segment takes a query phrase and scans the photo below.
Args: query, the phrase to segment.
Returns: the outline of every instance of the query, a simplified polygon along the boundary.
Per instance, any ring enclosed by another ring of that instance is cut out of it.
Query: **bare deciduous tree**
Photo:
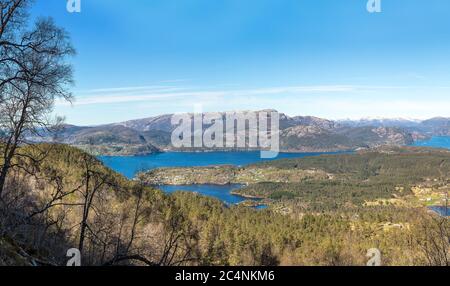
[[[67,62],[68,57],[72,56],[75,52],[65,31],[55,25],[51,19],[40,19],[30,31],[26,31],[27,9],[31,1],[27,0],[0,1],[0,140],[0,199],[2,195],[9,170],[14,167],[14,159],[21,156],[27,156],[18,151],[19,147],[27,143],[26,137],[35,135],[39,136],[43,132],[48,131],[60,121],[51,119],[51,114],[56,99],[61,98],[71,101],[72,96],[68,89],[72,82],[72,67]]]
[[[82,213],[82,219],[80,225],[80,229],[79,244],[78,249],[82,252],[84,247],[84,243],[86,236],[86,231],[90,231],[94,235],[96,234],[90,230],[89,221],[90,212],[95,208],[94,201],[98,192],[109,185],[113,180],[108,173],[101,172],[96,169],[98,165],[98,161],[90,155],[85,154],[83,159],[84,169],[84,176],[83,180],[84,184],[84,188],[82,191],[82,200],[83,200],[81,204],[83,208]]]

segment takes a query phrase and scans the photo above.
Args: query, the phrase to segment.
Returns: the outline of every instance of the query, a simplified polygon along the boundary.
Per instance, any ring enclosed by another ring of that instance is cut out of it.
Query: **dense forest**
[[[286,170],[317,170],[329,174],[327,178],[316,176],[303,178],[300,182],[293,182],[289,180],[278,182],[265,181],[251,184],[237,192],[239,194],[277,200],[286,200],[291,203],[295,201],[300,203],[293,207],[297,211],[302,208],[308,211],[318,212],[328,210],[337,211],[372,203],[377,201],[381,204],[401,204],[411,206],[417,206],[417,197],[412,191],[415,186],[423,187],[427,186],[436,189],[441,188],[442,192],[448,191],[450,168],[450,152],[443,150],[408,147],[401,148],[386,147],[378,150],[365,151],[355,155],[345,154],[337,156],[323,156],[279,161],[249,166],[250,169],[256,168],[262,170],[273,167],[281,173]]]
[[[138,180],[129,181],[105,167],[95,158],[75,148],[63,145],[46,144],[25,148],[21,152],[30,156],[21,158],[20,166],[28,166],[27,170],[18,169],[10,173],[6,190],[3,196],[1,223],[0,264],[16,264],[60,265],[66,263],[66,250],[74,247],[81,250],[83,255],[83,265],[365,265],[367,249],[376,247],[382,251],[384,265],[448,265],[448,221],[419,208],[400,207],[391,205],[345,208],[340,212],[327,208],[321,209],[320,214],[314,211],[295,214],[284,214],[270,209],[260,211],[242,206],[227,206],[217,200],[190,193],[177,193],[173,195],[166,195],[154,188],[148,187]],[[290,165],[292,161],[281,161],[273,164]],[[45,155],[40,162],[29,159]],[[344,190],[337,188],[336,196]]]

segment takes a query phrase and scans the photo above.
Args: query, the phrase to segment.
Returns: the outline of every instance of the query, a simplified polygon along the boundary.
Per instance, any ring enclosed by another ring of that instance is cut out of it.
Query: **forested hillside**
[[[381,205],[344,209],[338,212],[323,208],[319,210],[284,213],[276,209],[259,211],[241,206],[228,207],[216,200],[189,193],[179,193],[169,196],[138,181],[129,181],[105,167],[95,158],[77,149],[62,145],[40,145],[21,149],[22,154],[31,155],[20,157],[20,165],[28,167],[15,169],[8,178],[6,190],[2,198],[0,227],[1,231],[0,264],[15,264],[60,265],[65,263],[67,249],[75,247],[82,251],[84,265],[335,265],[365,265],[367,249],[375,247],[382,249],[385,265],[410,265],[445,264],[445,254],[448,244],[432,244],[440,239],[444,230],[448,236],[448,222],[428,213],[422,208],[401,207],[393,205]],[[302,164],[301,160],[275,162],[282,168],[291,168],[293,164]],[[342,193],[344,198],[351,197],[341,188],[335,188],[336,198]],[[339,164],[334,165],[330,162],[328,171],[336,171]],[[350,158],[343,155],[340,160],[347,163]],[[42,159],[38,161],[28,158],[39,158],[40,154]],[[325,158],[318,158],[313,160],[332,160]]]

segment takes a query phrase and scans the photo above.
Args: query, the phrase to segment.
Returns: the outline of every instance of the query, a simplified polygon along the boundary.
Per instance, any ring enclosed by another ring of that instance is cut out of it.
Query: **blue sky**
[[[291,115],[312,115],[334,119],[370,117],[395,117],[424,118],[450,115],[450,0],[382,0],[382,13],[371,14],[366,11],[367,0],[129,0],[82,0],[82,13],[68,14],[64,0],[36,0],[32,16],[51,16],[70,33],[78,54],[74,60],[76,85],[73,89],[76,100],[73,105],[58,101],[54,112],[67,116],[67,123],[83,125],[101,124],[176,112],[192,112],[197,104],[205,111],[248,110],[273,108]]]

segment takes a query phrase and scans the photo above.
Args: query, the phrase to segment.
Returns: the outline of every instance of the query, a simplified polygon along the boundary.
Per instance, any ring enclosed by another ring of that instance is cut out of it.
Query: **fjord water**
[[[182,186],[166,185],[158,186],[158,188],[165,192],[169,194],[180,191],[183,192],[188,192],[197,193],[206,196],[216,198],[229,205],[235,205],[248,200],[255,201],[261,201],[261,199],[249,199],[239,196],[231,194],[232,191],[240,188],[244,186],[239,184],[219,185],[204,184],[202,185],[186,185]],[[253,208],[261,210],[267,208],[267,205],[260,204]]]
[[[428,147],[441,148],[445,148],[450,149],[450,136],[435,136],[428,140],[419,141],[414,144],[413,145],[413,146]]]
[[[139,172],[165,167],[198,167],[216,165],[225,165],[244,166],[250,164],[269,160],[260,158],[260,152],[168,152],[143,156],[126,157],[118,156],[100,156],[99,158],[107,166],[130,179],[131,179]],[[177,191],[184,191],[195,192],[203,195],[217,198],[226,203],[231,204],[239,203],[246,200],[239,196],[233,195],[229,192],[241,186],[237,185],[226,185],[222,186],[212,185],[190,185],[188,186],[159,186],[164,192],[171,193]],[[444,148],[450,149],[450,137],[438,136],[425,141],[418,141],[413,146]],[[338,152],[334,153],[280,153],[278,157],[272,160],[292,158],[300,158],[325,154],[331,154],[348,153],[346,152]]]
[[[105,165],[130,179],[132,179],[138,172],[152,170],[157,168],[168,167],[199,167],[215,165],[227,165],[242,166],[263,161],[267,161],[270,159],[261,159],[260,152],[169,152],[142,156],[127,157],[113,156],[100,156],[99,158]],[[293,158],[299,158],[324,154],[337,154],[335,153],[280,153],[278,157],[270,160]]]
[[[442,206],[432,206],[428,208],[433,211],[442,216],[446,217],[450,217],[450,209],[448,207]]]
[[[227,165],[242,166],[263,161],[267,161],[269,159],[261,159],[260,152],[169,152],[165,153],[155,154],[146,156],[124,157],[117,156],[113,157],[102,156],[98,158],[103,161],[105,165],[131,179],[138,173],[142,171],[147,171],[158,168],[167,167],[198,167],[216,165]],[[207,196],[214,197],[228,204],[236,204],[246,200],[240,196],[232,195],[231,191],[242,186],[239,185],[226,185],[222,186],[214,185],[189,185],[187,186],[159,186],[159,188],[168,193],[172,193],[176,191],[184,191],[195,192]],[[278,157],[270,160],[293,158],[298,158],[328,154],[337,154],[335,153],[280,153]],[[264,206],[259,206],[258,209],[264,208]]]
[[[176,186],[172,186],[166,185],[158,187],[162,190],[167,193],[171,193],[179,191],[184,191],[196,193],[211,197],[215,197],[228,204],[237,204],[246,200],[245,198],[239,196],[233,195],[229,192],[238,189],[242,187],[242,185],[234,184],[229,185],[196,185]]]

